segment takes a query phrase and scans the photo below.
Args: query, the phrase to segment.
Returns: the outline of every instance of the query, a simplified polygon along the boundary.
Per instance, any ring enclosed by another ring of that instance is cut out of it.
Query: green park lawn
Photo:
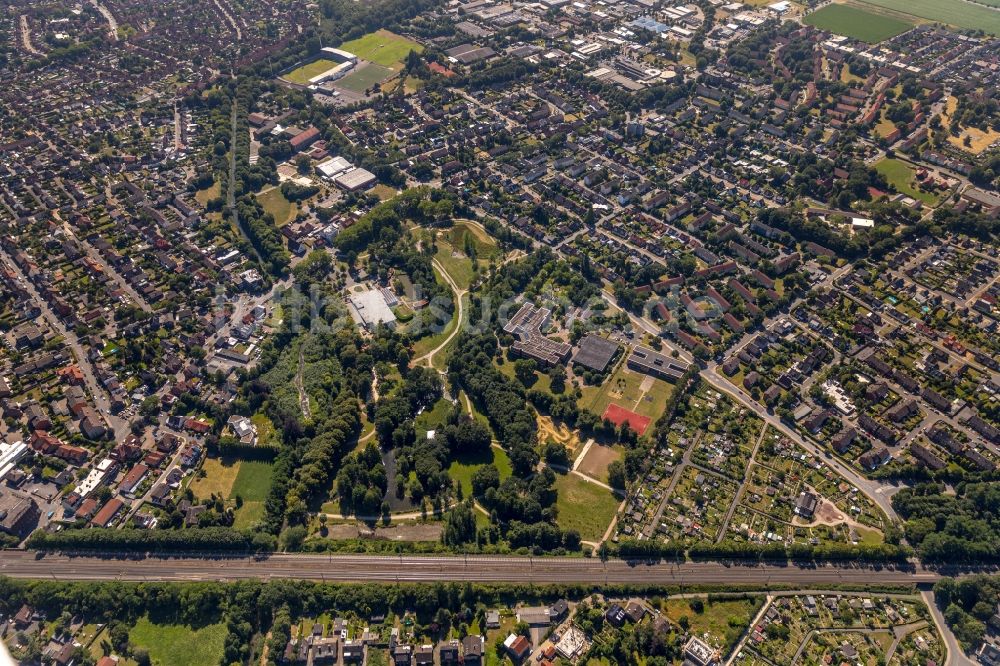
[[[268,462],[247,460],[241,462],[239,470],[231,489],[231,497],[240,496],[245,501],[265,501],[270,489],[273,470],[273,464]]]
[[[887,181],[895,187],[898,192],[905,194],[929,205],[937,204],[938,198],[935,194],[918,190],[913,184],[914,176],[914,169],[904,162],[898,159],[886,158],[876,164],[876,170],[885,177]]]
[[[275,224],[279,227],[283,226],[292,220],[296,213],[296,208],[295,204],[287,199],[281,191],[280,187],[273,187],[256,195],[257,200],[266,212],[271,214],[275,220]]]
[[[457,456],[451,463],[448,470],[449,476],[461,484],[464,496],[469,497],[472,493],[472,478],[476,470],[483,465],[493,464],[497,467],[501,480],[510,476],[512,472],[511,464],[508,456],[505,451],[492,446],[489,452],[476,455]]]
[[[442,398],[436,402],[432,409],[426,410],[417,416],[414,420],[414,429],[417,437],[422,438],[426,437],[426,433],[431,430],[436,430],[443,425],[451,408],[451,402]]]

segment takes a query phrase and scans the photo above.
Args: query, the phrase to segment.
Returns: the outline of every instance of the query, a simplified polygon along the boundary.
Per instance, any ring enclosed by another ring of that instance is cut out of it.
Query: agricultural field
[[[583,540],[594,542],[600,541],[617,511],[620,501],[616,496],[604,487],[587,481],[575,474],[556,474],[555,488],[557,492],[558,523],[561,528],[567,530],[577,530]]]
[[[928,205],[935,205],[939,198],[936,194],[918,189],[914,184],[914,169],[901,160],[886,158],[876,164],[876,170],[884,176],[890,184],[894,186],[898,192],[905,194]]]
[[[144,616],[132,629],[129,634],[129,641],[136,646],[147,650],[152,663],[158,666],[215,666],[221,660],[227,631],[225,624],[217,624],[196,628],[173,624],[155,624]]]
[[[310,79],[323,73],[335,67],[338,63],[332,60],[321,58],[309,63],[308,63],[290,72],[282,77],[290,82],[302,85],[308,84]]]
[[[870,43],[877,43],[893,37],[909,30],[914,24],[899,19],[872,13],[850,5],[830,4],[810,14],[803,19],[804,22],[817,28]]]
[[[952,25],[960,28],[979,29],[993,35],[1000,35],[1000,12],[985,6],[962,0],[859,0],[865,4],[895,11],[928,20]],[[986,4],[995,5],[1000,4],[1000,0],[988,0]]]
[[[402,68],[402,64],[408,53],[412,50],[419,53],[423,51],[423,46],[411,40],[393,33],[387,30],[382,29],[344,43],[339,48],[356,55],[361,59],[398,71]]]

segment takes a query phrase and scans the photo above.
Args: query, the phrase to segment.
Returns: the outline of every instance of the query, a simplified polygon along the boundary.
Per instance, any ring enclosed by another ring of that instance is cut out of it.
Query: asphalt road
[[[72,556],[21,551],[0,552],[0,574],[12,577],[62,580],[211,581],[291,579],[349,582],[463,582],[632,584],[737,585],[792,585],[800,587],[847,584],[862,585],[931,584],[944,575],[986,572],[987,569],[934,571],[918,565],[873,566],[848,563],[814,565],[694,563],[631,563],[627,561],[553,557],[539,558],[504,556],[396,556],[275,554],[261,559],[227,556],[213,557]]]
[[[929,610],[934,624],[939,634],[943,637],[946,649],[945,666],[975,666],[976,662],[966,656],[952,631],[948,628],[942,613],[940,609],[935,602],[933,593],[925,590],[921,594],[922,598]]]

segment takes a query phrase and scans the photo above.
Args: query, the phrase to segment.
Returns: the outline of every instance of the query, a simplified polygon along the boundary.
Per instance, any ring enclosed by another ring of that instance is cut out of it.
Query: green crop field
[[[927,20],[949,24],[960,28],[979,29],[991,34],[1000,36],[1000,11],[988,7],[963,0],[860,0],[867,4],[914,16]],[[1000,0],[987,0],[987,4],[1000,6]]]
[[[339,64],[331,60],[321,58],[293,70],[282,77],[293,83],[304,85],[308,84],[310,79],[334,67]]]
[[[912,28],[914,24],[901,20],[876,14],[849,5],[830,4],[810,14],[803,19],[805,23],[826,31],[871,43],[877,43],[895,36]]]
[[[210,625],[196,629],[187,626],[172,624],[154,624],[146,616],[138,621],[129,634],[130,643],[147,650],[153,665],[160,666],[215,666],[222,658],[225,638],[228,630],[224,624]]]
[[[356,55],[360,58],[398,71],[401,67],[402,62],[410,51],[422,52],[423,47],[419,44],[408,39],[383,29],[344,43],[339,48]]]

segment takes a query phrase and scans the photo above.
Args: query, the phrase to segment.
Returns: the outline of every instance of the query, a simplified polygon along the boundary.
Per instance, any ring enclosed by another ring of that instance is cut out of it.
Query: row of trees
[[[27,543],[29,548],[40,550],[58,550],[63,551],[86,550],[137,552],[225,551],[230,552],[244,552],[272,550],[276,542],[271,535],[258,531],[242,531],[220,527],[207,527],[197,529],[169,530],[125,529],[67,529],[51,533],[40,530],[33,533]]]
[[[699,542],[688,546],[680,542],[636,541],[621,541],[616,548],[605,550],[605,554],[614,554],[624,558],[661,559],[675,559],[687,557],[693,559],[714,560],[718,559],[729,560],[811,561],[852,560],[871,562],[904,562],[911,551],[905,548],[888,544],[864,545],[833,543],[812,546],[808,544],[796,544],[789,546],[782,544],[756,544],[748,542],[723,541],[719,543]]]

